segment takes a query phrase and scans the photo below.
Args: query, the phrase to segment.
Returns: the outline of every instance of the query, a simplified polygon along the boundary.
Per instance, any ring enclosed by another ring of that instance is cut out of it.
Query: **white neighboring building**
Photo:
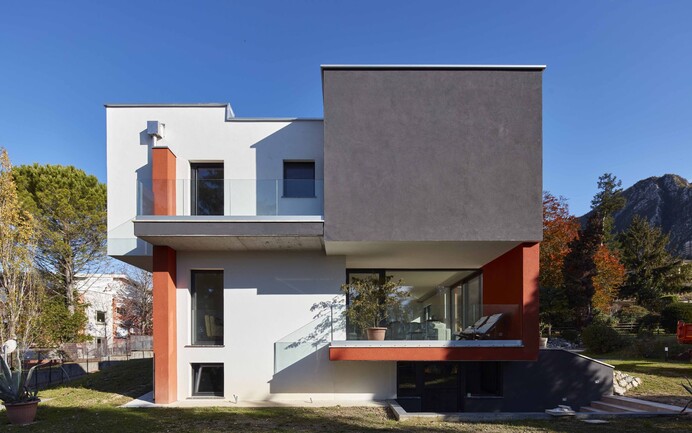
[[[94,338],[94,342],[99,346],[105,343],[108,347],[112,347],[114,339],[127,337],[128,330],[120,326],[120,320],[118,298],[121,291],[125,286],[128,277],[123,274],[78,274],[76,278],[77,282],[77,291],[83,302],[87,305],[86,312],[88,319],[86,333]]]

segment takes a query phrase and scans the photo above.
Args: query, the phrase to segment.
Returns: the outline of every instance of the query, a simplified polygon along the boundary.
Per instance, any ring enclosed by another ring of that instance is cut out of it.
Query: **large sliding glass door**
[[[396,308],[392,308],[387,312],[385,320],[378,325],[387,328],[385,340],[429,340],[448,341],[457,339],[456,335],[467,326],[474,323],[482,314],[482,285],[479,270],[435,270],[353,269],[347,271],[347,280],[350,284],[354,278],[363,279],[375,278],[383,281],[390,278],[395,281],[402,281],[401,289],[406,291],[411,295]],[[349,322],[347,326],[347,339],[352,340],[364,338],[364,330],[355,329]]]
[[[460,282],[452,288],[452,311],[455,333],[458,334],[464,329],[474,324],[483,315],[482,306],[482,275],[479,273]]]

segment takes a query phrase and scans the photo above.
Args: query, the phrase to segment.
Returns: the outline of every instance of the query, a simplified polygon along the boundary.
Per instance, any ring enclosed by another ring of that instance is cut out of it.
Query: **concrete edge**
[[[395,400],[387,400],[387,404],[393,415],[397,421],[406,421],[416,419],[455,422],[487,422],[508,421],[531,420],[545,420],[563,418],[572,418],[581,420],[598,419],[639,418],[648,418],[678,416],[680,413],[646,412],[636,412],[587,413],[577,412],[573,415],[565,416],[555,416],[542,412],[483,412],[453,413],[439,413],[431,412],[409,413],[404,410]]]
[[[683,407],[649,400],[645,400],[627,396],[622,396],[612,394],[614,395],[604,396],[604,400],[605,398],[623,403],[629,403],[642,405],[652,407],[657,409],[661,411],[661,413],[665,413],[682,414]],[[685,409],[685,414],[692,414],[692,407]]]

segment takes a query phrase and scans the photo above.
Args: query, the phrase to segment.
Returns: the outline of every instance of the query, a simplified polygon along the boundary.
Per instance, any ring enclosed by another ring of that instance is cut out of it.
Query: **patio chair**
[[[458,334],[454,335],[459,339],[473,339],[476,334],[478,328],[485,324],[489,317],[487,316],[482,316],[472,325],[469,326],[463,330]]]
[[[464,335],[459,339],[484,339],[488,338],[493,330],[497,325],[500,321],[504,315],[503,313],[497,313],[489,316],[485,322],[479,326],[471,330],[465,330],[459,335]]]

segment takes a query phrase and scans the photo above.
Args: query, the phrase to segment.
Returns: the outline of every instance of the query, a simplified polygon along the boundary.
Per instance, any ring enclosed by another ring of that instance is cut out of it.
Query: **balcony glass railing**
[[[175,180],[155,180],[137,181],[137,215],[154,215],[154,196],[175,202],[175,215],[184,216],[315,216],[323,215],[324,185],[322,180],[251,179],[217,179],[195,180],[179,179]]]
[[[415,300],[408,313],[394,315],[380,323],[381,327],[386,328],[385,340],[412,341],[450,341],[473,340],[521,340],[522,334],[521,319],[519,315],[519,304],[488,304],[478,305],[478,312],[473,314],[473,319],[468,319],[470,325],[461,325],[467,321],[465,317],[454,317],[454,311],[424,320],[426,310],[422,308],[419,315],[416,311]],[[346,340],[367,340],[367,333],[347,323],[346,328]]]

